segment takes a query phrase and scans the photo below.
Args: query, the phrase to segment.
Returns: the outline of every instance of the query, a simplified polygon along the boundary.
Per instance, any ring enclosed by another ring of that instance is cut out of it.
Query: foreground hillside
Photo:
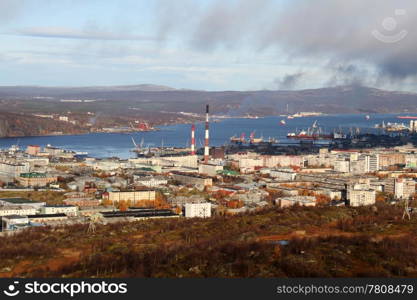
[[[352,276],[381,277],[417,277],[417,219],[403,220],[401,207],[380,206],[376,208],[293,208],[285,210],[272,208],[246,215],[219,217],[204,220],[194,219],[170,219],[99,225],[95,234],[87,234],[87,224],[57,228],[40,228],[7,237],[0,237],[0,276],[37,277],[255,277],[344,277]],[[288,241],[288,245],[279,245],[282,240]]]

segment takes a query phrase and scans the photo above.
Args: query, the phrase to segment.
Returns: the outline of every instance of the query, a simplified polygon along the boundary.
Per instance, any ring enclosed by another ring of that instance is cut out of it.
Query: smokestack
[[[191,155],[195,155],[196,154],[195,149],[195,124],[192,124],[191,131]]]
[[[206,115],[205,132],[205,140],[204,157],[204,163],[206,163],[207,164],[209,160],[209,105],[206,105]]]

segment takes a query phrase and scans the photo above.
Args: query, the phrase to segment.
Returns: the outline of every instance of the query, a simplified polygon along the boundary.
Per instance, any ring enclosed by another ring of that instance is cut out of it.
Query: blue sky
[[[363,13],[375,6],[375,0],[362,1],[316,0],[314,7],[310,1],[298,0],[231,0],[227,1],[211,0],[145,1],[121,0],[117,1],[79,0],[0,0],[0,85],[88,86],[93,85],[123,85],[147,83],[167,85],[171,87],[214,90],[298,89],[358,83],[384,88],[415,91],[415,74],[409,66],[415,59],[415,43],[411,16],[415,13],[413,2],[404,0],[402,4],[410,17],[398,25],[409,29],[407,39],[395,45],[386,45],[375,40],[370,34],[373,28],[378,29],[385,17],[390,16],[396,6],[381,5],[371,13]]]

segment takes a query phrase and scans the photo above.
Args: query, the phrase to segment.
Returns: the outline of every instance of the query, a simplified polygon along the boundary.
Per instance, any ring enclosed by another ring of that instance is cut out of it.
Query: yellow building
[[[142,190],[138,191],[115,191],[103,193],[103,200],[105,200],[109,201],[114,204],[123,201],[132,203],[132,205],[134,205],[142,201],[155,201],[156,197],[156,193],[155,190]]]

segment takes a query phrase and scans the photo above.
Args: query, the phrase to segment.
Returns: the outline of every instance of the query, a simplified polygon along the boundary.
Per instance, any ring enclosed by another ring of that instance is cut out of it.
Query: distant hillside
[[[150,92],[165,91],[172,91],[176,89],[170,87],[161,85],[143,84],[139,84],[137,85],[109,86],[102,86],[80,87],[53,87],[31,86],[0,86],[0,96],[7,97],[35,97],[39,96],[52,97],[57,97],[65,95],[69,95],[87,93],[113,92],[132,91],[146,91]]]
[[[206,103],[211,104],[211,113],[234,116],[240,116],[248,114],[261,116],[276,115],[287,113],[294,113],[304,111],[312,111],[326,113],[417,113],[417,94],[387,91],[359,86],[350,86],[292,91],[222,91],[214,92],[178,89],[158,85],[142,84],[130,86],[84,87],[0,87],[0,133],[0,137],[50,134],[56,131],[61,131],[66,134],[90,131],[100,131],[103,127],[128,126],[135,121],[145,121],[154,126],[177,123],[184,123],[203,119],[204,107]],[[67,115],[76,120],[79,127],[73,126],[68,123],[33,117],[37,114]],[[19,115],[11,117],[10,113]]]
[[[287,104],[290,113],[302,111],[318,111],[326,113],[360,113],[417,112],[417,94],[413,93],[394,92],[359,86],[349,86],[291,91],[226,91],[214,92],[190,90],[179,90],[164,86],[143,84],[131,86],[88,87],[73,87],[69,88],[61,87],[0,87],[0,100],[8,104],[12,103],[18,111],[49,111],[62,112],[68,109],[83,111],[87,110],[123,114],[130,114],[132,110],[148,112],[188,112],[201,113],[203,105],[207,103],[212,104],[212,112],[234,115],[250,114],[267,115],[272,115],[286,112]],[[74,103],[70,104],[59,102],[63,99],[81,99],[98,100],[95,102],[78,104]],[[9,105],[2,105],[1,110],[8,110]],[[32,102],[26,100],[34,100],[37,105]]]
[[[35,116],[26,115],[10,113],[4,113],[0,112],[0,137],[8,137],[31,136],[35,136],[53,134],[75,134],[87,132],[87,131],[80,127],[67,122],[62,122],[54,120],[35,117]]]

